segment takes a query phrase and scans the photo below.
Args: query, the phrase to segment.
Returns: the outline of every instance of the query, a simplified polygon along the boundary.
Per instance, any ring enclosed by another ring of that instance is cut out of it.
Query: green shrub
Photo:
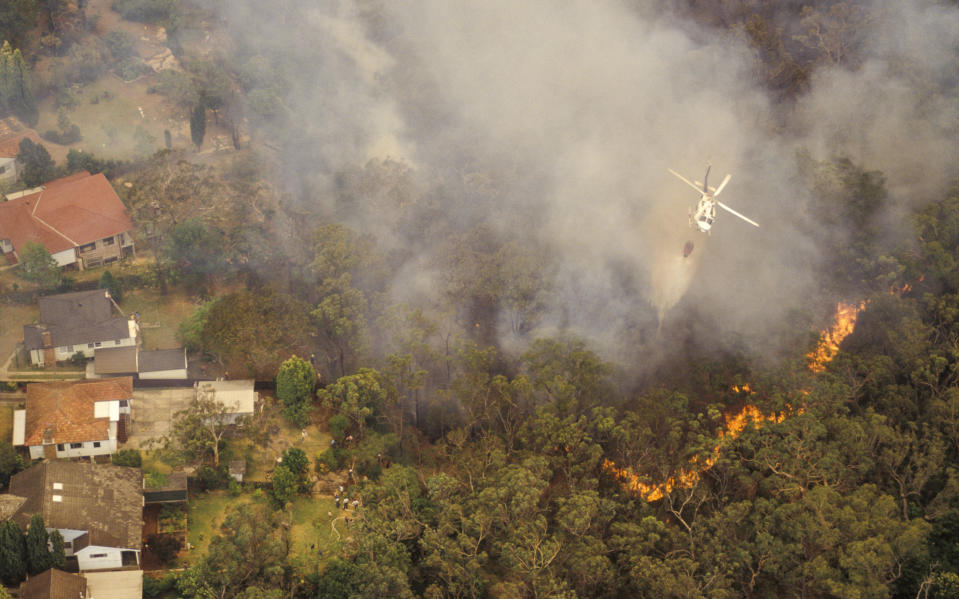
[[[143,576],[143,597],[154,598],[170,592],[174,591],[176,587],[177,577],[176,573],[172,572],[160,578],[155,578],[148,576]]]
[[[147,472],[144,478],[144,483],[147,488],[159,488],[166,485],[168,479],[167,475],[158,471],[152,470]]]
[[[73,354],[69,360],[68,359],[69,363],[75,366],[85,366],[87,359],[82,351],[78,351]]]
[[[338,448],[330,447],[316,456],[315,470],[319,473],[338,470],[342,468],[344,462],[349,452]]]
[[[125,19],[138,22],[153,23],[169,19],[173,15],[174,5],[173,0],[114,0],[110,8],[121,14]]]
[[[349,425],[349,420],[344,414],[337,414],[328,419],[328,429],[332,437],[339,443],[343,441],[345,434],[345,432]]]
[[[122,449],[111,455],[111,460],[114,465],[140,468],[142,465],[142,456],[139,450],[135,449]]]
[[[116,74],[125,81],[131,81],[136,79],[142,75],[153,71],[143,60],[138,57],[129,57],[118,64],[115,69]]]
[[[82,135],[79,128],[76,124],[70,124],[66,129],[61,131],[53,130],[47,130],[42,137],[46,140],[63,145],[68,145],[76,142],[82,140]]]
[[[108,33],[103,39],[106,44],[108,49],[115,60],[121,61],[134,55],[136,51],[135,48],[135,38],[127,32],[120,30],[115,30]]]
[[[229,483],[232,479],[229,475],[227,466],[224,463],[216,467],[202,466],[197,472],[198,476],[207,490],[220,489],[224,489],[228,487]]]

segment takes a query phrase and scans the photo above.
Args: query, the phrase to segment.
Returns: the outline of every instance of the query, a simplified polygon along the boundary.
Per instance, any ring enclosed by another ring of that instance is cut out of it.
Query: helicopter
[[[701,196],[694,213],[690,209],[689,222],[691,228],[694,224],[700,232],[709,233],[716,218],[716,205],[758,228],[758,223],[729,207],[716,199],[731,179],[731,175],[727,174],[717,189],[707,185],[707,181],[711,166],[707,166],[703,184],[690,181],[672,169],[667,169],[675,176],[696,190]]]

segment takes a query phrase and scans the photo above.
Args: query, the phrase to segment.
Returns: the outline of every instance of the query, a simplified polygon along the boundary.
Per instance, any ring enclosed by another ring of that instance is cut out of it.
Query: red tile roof
[[[9,117],[4,119],[0,119],[0,157],[7,158],[11,158],[16,157],[19,153],[19,145],[21,140],[25,138],[29,138],[36,143],[41,143],[41,139],[35,131],[26,127],[19,120],[14,117]]]
[[[41,242],[52,254],[132,230],[133,225],[123,204],[103,174],[90,175],[86,170],[45,184],[41,191],[6,202],[0,202],[0,239],[9,239],[18,252],[29,241]]]
[[[123,377],[101,381],[70,383],[32,383],[27,386],[25,446],[104,440],[109,438],[109,418],[94,418],[94,402],[99,401],[130,399],[132,395],[132,377]]]

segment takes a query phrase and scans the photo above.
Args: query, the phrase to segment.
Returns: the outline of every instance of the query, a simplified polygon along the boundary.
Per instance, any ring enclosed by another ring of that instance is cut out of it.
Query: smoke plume
[[[551,298],[531,335],[567,329],[585,337],[608,355],[638,360],[659,344],[677,304],[698,315],[695,332],[703,344],[721,347],[732,334],[757,354],[768,352],[771,334],[790,313],[817,296],[819,254],[805,207],[810,193],[796,171],[797,150],[821,159],[846,154],[866,168],[885,171],[894,199],[941,189],[955,173],[958,139],[954,59],[959,10],[934,3],[879,2],[869,6],[861,64],[817,67],[810,90],[785,114],[756,82],[757,58],[742,38],[678,18],[667,10],[639,9],[617,0],[515,1],[420,0],[405,2],[287,0],[266,16],[258,2],[239,0],[225,5],[228,27],[264,52],[296,65],[285,100],[297,126],[287,132],[284,178],[304,202],[317,203],[358,230],[376,235],[381,248],[406,257],[391,286],[395,301],[428,302],[441,282],[436,264],[450,230],[434,231],[427,222],[416,240],[395,232],[411,204],[426,205],[462,232],[483,224],[499,237],[543,248],[550,261]],[[700,181],[707,164],[712,164],[712,183],[733,174],[722,200],[762,224],[759,230],[721,211],[711,237],[688,228],[688,212],[698,199],[695,192],[667,172],[669,167]],[[389,192],[405,199],[358,198],[355,211],[336,207],[336,174],[387,158],[394,167]],[[694,241],[693,255],[683,259],[685,242]],[[510,341],[507,326],[499,323],[503,342]]]

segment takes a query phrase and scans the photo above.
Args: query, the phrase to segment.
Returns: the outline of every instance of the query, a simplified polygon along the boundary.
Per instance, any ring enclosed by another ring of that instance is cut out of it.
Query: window
[[[6,172],[7,168],[7,166],[3,165],[5,166],[0,166],[0,174],[2,174]]]
[[[108,556],[108,554],[104,553],[98,553],[96,554],[92,554],[88,557],[95,559],[96,558],[104,558]]]
[[[101,447],[101,443],[100,441],[97,441],[93,442],[93,447],[95,448],[99,448]]]
[[[72,345],[68,345],[66,349],[67,349],[67,352],[72,353],[74,352],[74,346]]]
[[[103,245],[107,246],[116,244],[115,243],[115,239],[113,237],[109,237],[102,240]]]
[[[63,444],[58,444],[57,446],[57,450],[60,451],[64,451],[65,449],[65,445]]]
[[[121,408],[128,407],[129,403],[129,401],[124,399],[125,400],[120,400],[119,404]]]
[[[83,444],[81,443],[70,443],[70,447],[71,449],[75,449],[82,448]]]
[[[95,347],[100,347],[102,346],[102,342],[95,342]]]
[[[90,348],[94,348],[94,344],[92,343],[88,343],[87,347]]]
[[[95,243],[90,243],[84,245],[80,247],[80,251],[81,253],[91,251],[95,249],[96,245]]]

